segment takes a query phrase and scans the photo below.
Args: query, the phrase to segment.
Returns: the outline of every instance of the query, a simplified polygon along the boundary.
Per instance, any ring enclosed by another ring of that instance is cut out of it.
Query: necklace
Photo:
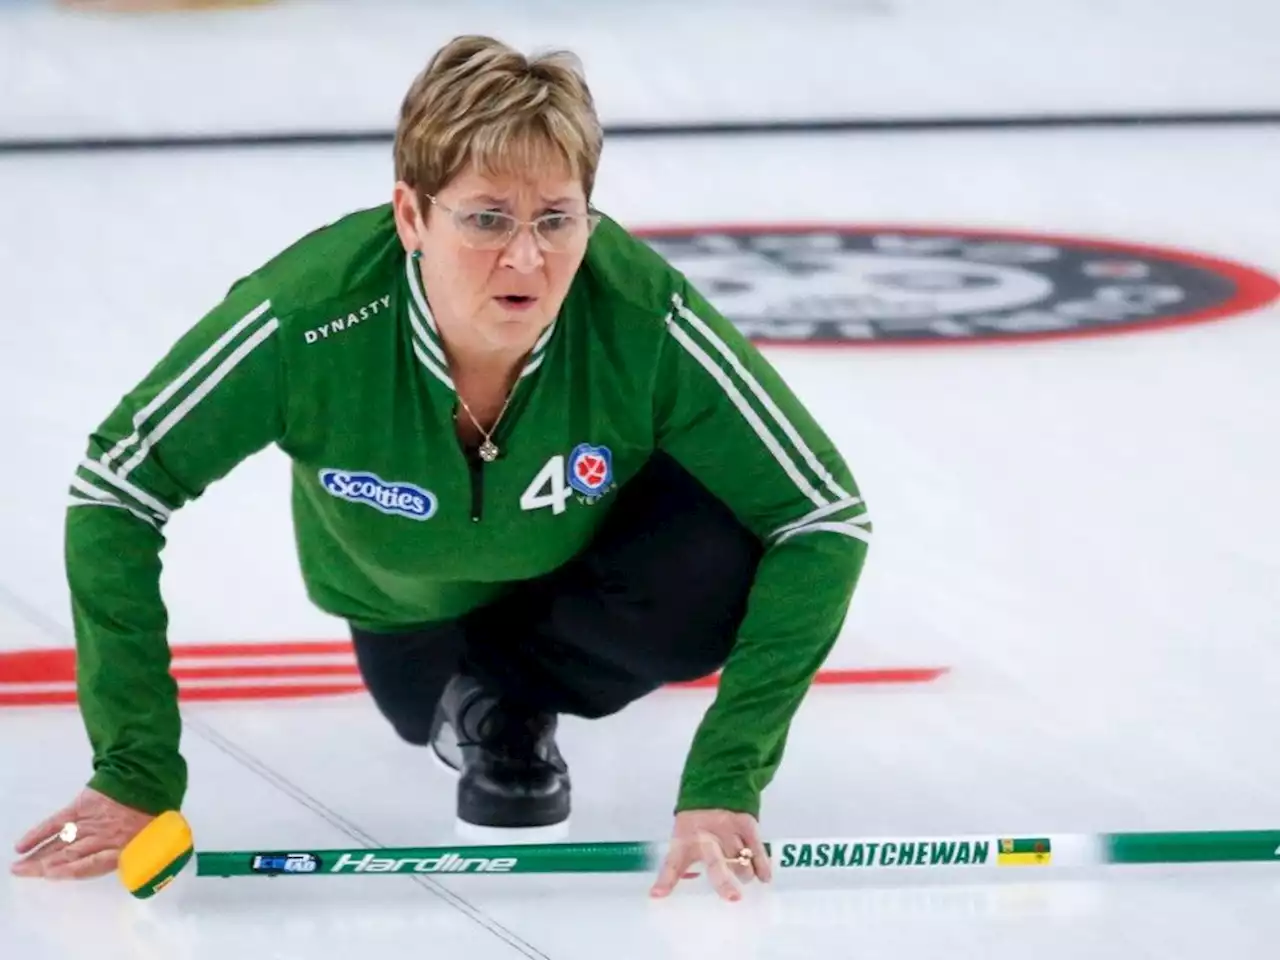
[[[492,462],[497,459],[501,452],[498,446],[492,441],[492,435],[496,430],[511,401],[515,391],[513,388],[508,394],[491,430],[486,431],[475,417],[460,392],[457,396],[462,407],[477,429],[485,437],[479,448],[479,456],[486,462]]]

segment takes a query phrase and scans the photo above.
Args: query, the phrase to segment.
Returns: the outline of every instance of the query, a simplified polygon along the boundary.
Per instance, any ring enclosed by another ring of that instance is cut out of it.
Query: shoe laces
[[[549,715],[544,712],[522,709],[512,704],[498,703],[483,712],[474,730],[459,731],[459,747],[479,747],[490,753],[499,762],[508,768],[532,771],[556,770],[556,765],[539,752],[539,742],[545,734],[550,721]]]

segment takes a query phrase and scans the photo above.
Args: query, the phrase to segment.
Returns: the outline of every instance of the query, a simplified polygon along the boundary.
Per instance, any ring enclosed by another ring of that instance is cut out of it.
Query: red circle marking
[[[816,348],[932,348],[950,346],[969,346],[1080,338],[1143,332],[1223,319],[1264,307],[1280,298],[1280,280],[1241,263],[1199,253],[1144,243],[1002,229],[863,223],[792,222],[780,224],[702,224],[635,228],[631,232],[639,238],[683,237],[707,234],[794,234],[815,232],[892,233],[914,236],[954,235],[963,239],[1047,243],[1102,252],[1156,257],[1218,273],[1236,284],[1237,294],[1223,304],[1184,315],[1153,320],[1137,320],[1094,327],[1013,334],[995,334],[969,338],[874,339],[822,340],[772,338],[755,341],[761,346]]]

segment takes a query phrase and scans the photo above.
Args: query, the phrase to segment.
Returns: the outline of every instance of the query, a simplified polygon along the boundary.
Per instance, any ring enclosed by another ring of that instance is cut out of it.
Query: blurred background
[[[260,0],[192,2],[121,0],[0,0],[1,133],[6,140],[387,133],[406,85],[438,45],[457,33],[492,33],[520,47],[568,46],[582,55],[605,121],[612,127],[774,122],[1059,117],[1095,115],[1275,112],[1279,108],[1274,49],[1277,8],[1264,0],[1233,0],[1211,5],[1191,0],[795,0],[703,0],[699,2],[584,0]]]

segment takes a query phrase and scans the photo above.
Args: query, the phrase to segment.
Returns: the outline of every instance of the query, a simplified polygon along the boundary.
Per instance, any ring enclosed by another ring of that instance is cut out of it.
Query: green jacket
[[[308,595],[321,610],[376,632],[460,615],[496,596],[506,584],[550,572],[585,548],[626,482],[656,449],[668,452],[731,508],[768,545],[737,642],[687,759],[676,808],[726,808],[758,813],[761,793],[778,768],[791,719],[840,630],[865,557],[870,525],[850,471],[832,444],[759,352],[666,262],[606,217],[597,230],[561,311],[528,360],[496,437],[503,456],[479,469],[468,465],[454,431],[455,394],[416,266],[399,243],[389,205],[357,212],[304,237],[231,288],[227,296],[182,337],[94,431],[72,481],[65,547],[78,656],[78,697],[95,758],[91,786],[124,803],[152,812],[181,808],[188,772],[179,750],[180,719],[167,639],[167,613],[159,588],[166,521],[250,455],[272,444],[290,458],[297,553]]]

